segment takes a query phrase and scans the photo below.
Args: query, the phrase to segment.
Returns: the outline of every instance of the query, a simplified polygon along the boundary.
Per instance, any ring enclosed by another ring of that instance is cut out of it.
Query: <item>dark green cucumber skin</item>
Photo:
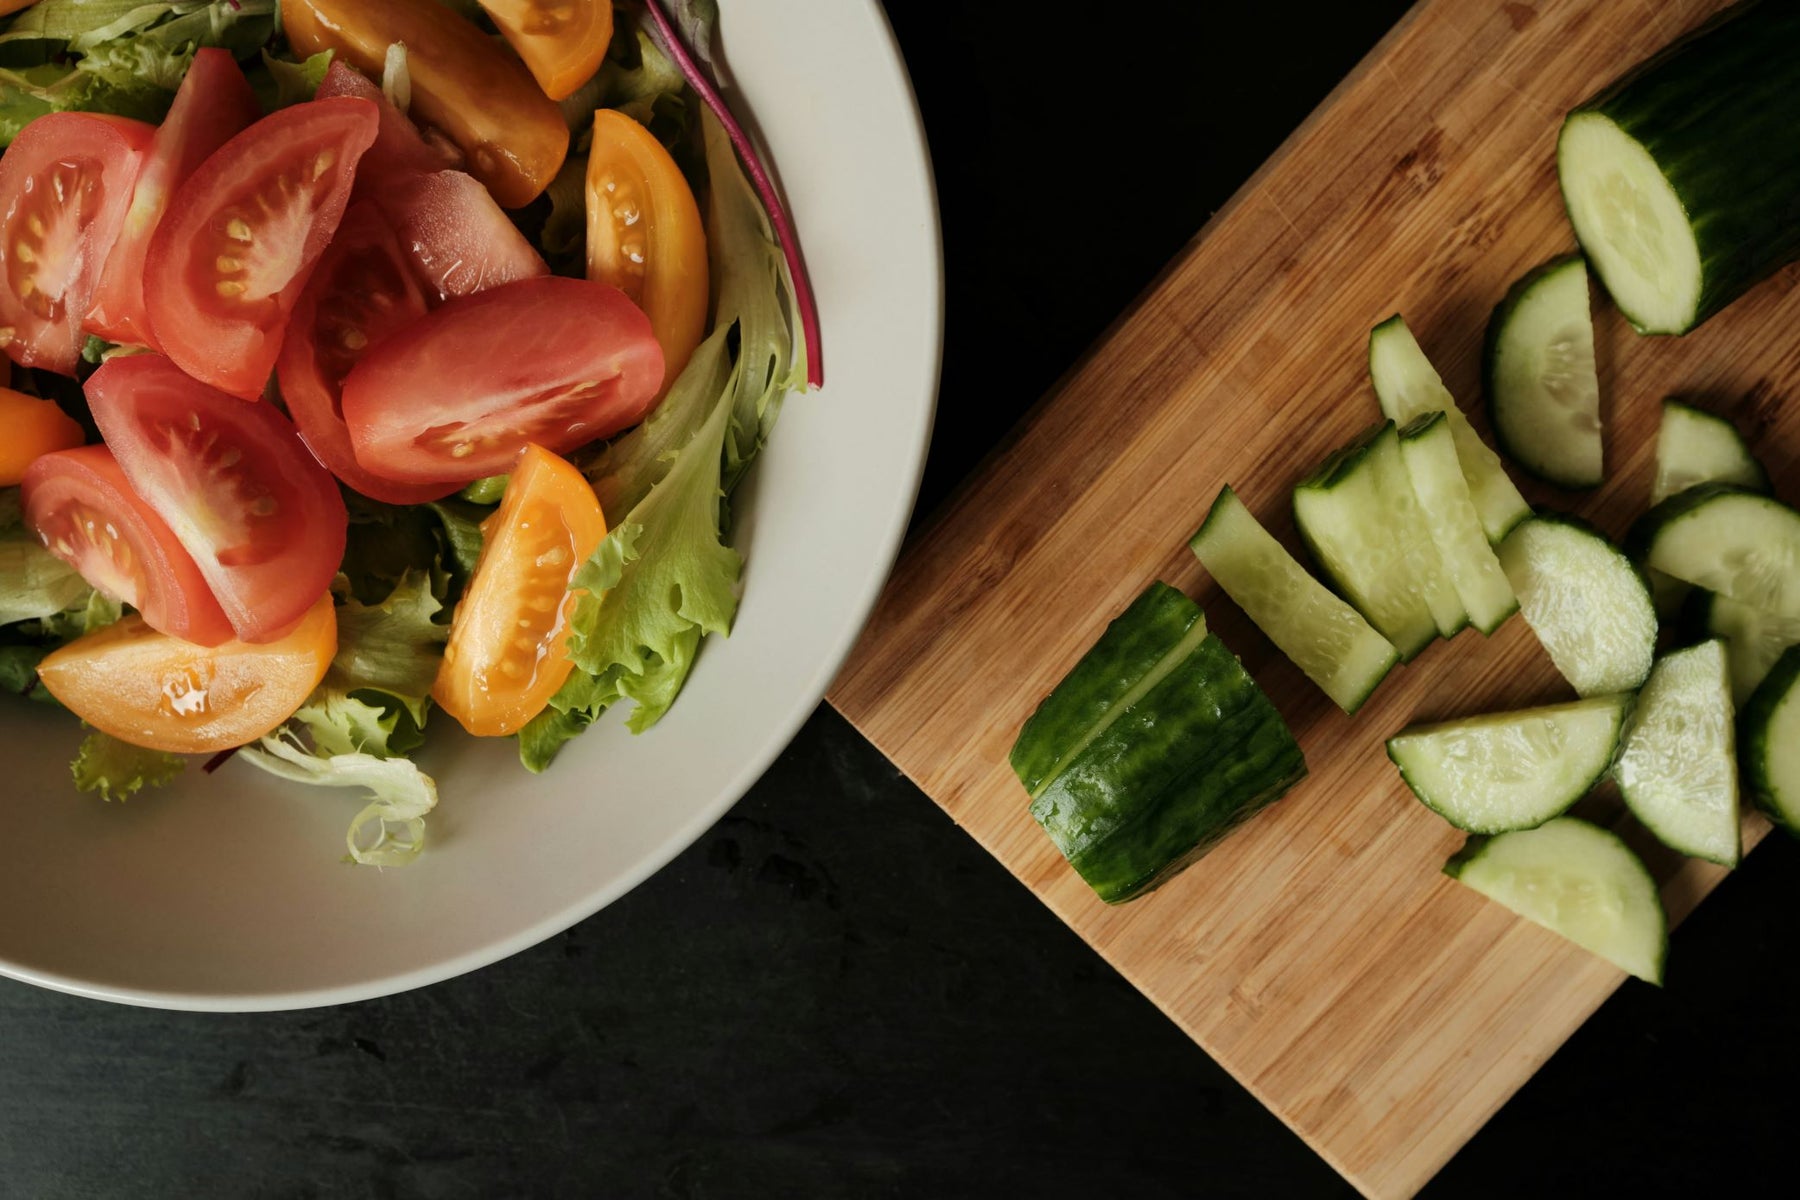
[[[1219,638],[1209,635],[1193,653],[1099,736],[1033,801],[1030,812],[1101,900],[1116,904],[1138,897],[1166,881],[1214,846],[1241,822],[1281,796],[1307,773],[1303,756],[1281,716]]]
[[[1072,744],[1077,741],[1163,658],[1203,615],[1199,606],[1176,588],[1155,581],[1120,615],[1025,723],[1010,753],[1010,763],[1029,794],[1036,796],[1046,782],[1045,777]]]
[[[1744,790],[1758,807],[1776,823],[1796,836],[1800,836],[1800,813],[1785,812],[1777,797],[1767,760],[1768,742],[1767,727],[1779,706],[1793,688],[1800,685],[1800,645],[1786,650],[1746,703],[1739,716],[1740,768]],[[1800,798],[1789,797],[1789,805]]]
[[[1486,329],[1482,357],[1482,375],[1485,405],[1489,424],[1501,452],[1532,477],[1566,490],[1592,490],[1598,483],[1576,486],[1542,475],[1517,450],[1505,433],[1506,426],[1497,413],[1497,384],[1498,346],[1502,331],[1523,299],[1542,279],[1574,262],[1585,262],[1582,253],[1574,252],[1555,257],[1533,269],[1513,283],[1493,311]]]
[[[1681,333],[1692,329],[1800,254],[1800,77],[1800,7],[1789,0],[1746,0],[1644,62],[1575,110],[1603,114],[1650,153],[1683,205],[1696,238],[1702,266],[1702,286],[1696,313]]]
[[[1392,420],[1385,420],[1371,427],[1358,436],[1349,444],[1333,453],[1309,476],[1296,485],[1294,490],[1331,490],[1349,475],[1393,424]]]
[[[1403,442],[1422,436],[1433,426],[1448,421],[1445,413],[1441,410],[1421,414],[1399,429],[1399,437]]]

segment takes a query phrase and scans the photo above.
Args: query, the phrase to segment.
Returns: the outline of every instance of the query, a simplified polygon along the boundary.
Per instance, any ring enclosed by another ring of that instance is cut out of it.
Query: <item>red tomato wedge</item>
[[[82,342],[80,324],[92,297],[101,267],[118,234],[156,128],[123,118],[67,111],[41,116],[27,124],[0,158],[0,344],[16,363],[74,375]]]
[[[415,174],[395,179],[378,201],[394,227],[421,281],[433,293],[433,300],[469,295],[507,282],[550,274],[546,262],[478,180],[463,171],[446,170],[425,174]]]
[[[646,414],[660,387],[664,359],[647,317],[616,288],[586,281],[550,276],[518,281],[450,301],[371,348],[345,379],[342,406],[358,461],[369,471],[399,480],[475,479],[506,471],[529,442],[559,454],[633,425]]]
[[[198,49],[163,123],[157,129],[118,236],[103,268],[84,323],[85,330],[113,342],[156,346],[144,302],[144,279],[149,243],[177,187],[197,169],[204,160],[262,115],[260,106],[231,53],[219,48]]]
[[[259,398],[273,368],[290,311],[335,230],[347,204],[358,161],[377,137],[377,107],[364,99],[340,98],[297,104],[262,119],[226,143],[181,185],[153,236],[147,259],[145,297],[155,337],[169,357],[192,377],[245,400]]]
[[[346,543],[347,513],[335,481],[306,448],[291,423],[269,403],[246,404],[186,376],[169,359],[150,354],[113,358],[88,379],[85,390],[95,422],[134,490],[168,524],[206,578],[238,637],[247,642],[266,642],[281,635],[325,592],[341,561]]]
[[[394,504],[415,504],[443,497],[460,488],[461,483],[398,483],[370,473],[357,463],[341,410],[341,382],[367,348],[427,312],[427,301],[392,230],[372,202],[353,202],[294,309],[276,368],[281,394],[302,438],[320,462],[350,488],[375,499]]]
[[[316,100],[346,97],[364,99],[378,106],[379,120],[376,140],[360,164],[354,194],[356,199],[377,194],[393,176],[411,173],[428,173],[455,165],[443,151],[428,144],[410,119],[391,103],[376,84],[340,59],[334,58],[315,94]]]
[[[50,551],[74,567],[89,584],[114,599],[137,608],[150,626],[165,634],[199,645],[216,645],[231,638],[234,631],[194,561],[165,522],[136,495],[107,446],[93,445],[49,453],[35,460],[24,477],[22,499],[25,521]]]

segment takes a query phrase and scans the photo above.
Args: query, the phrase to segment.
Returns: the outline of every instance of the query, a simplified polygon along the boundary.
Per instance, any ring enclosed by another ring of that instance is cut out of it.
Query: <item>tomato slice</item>
[[[21,484],[27,470],[38,457],[55,451],[80,446],[86,438],[81,426],[52,401],[0,386],[0,429],[5,433],[0,438],[0,487]]]
[[[521,231],[515,226],[481,183],[463,171],[445,170],[427,174],[415,174],[396,180],[379,200],[420,278],[438,300],[467,295],[501,284],[549,274],[549,267]]]
[[[477,737],[512,734],[538,713],[566,680],[573,666],[565,653],[575,595],[569,590],[573,574],[597,549],[607,532],[601,506],[578,469],[534,444],[526,447],[515,465],[499,508],[482,525],[484,541],[478,564],[455,611],[450,635],[432,694],[443,709]]]
[[[149,243],[177,187],[209,156],[261,116],[261,107],[230,52],[217,48],[198,49],[162,125],[158,127],[111,253],[107,257],[83,325],[87,331],[114,342],[156,346],[144,301],[144,280]]]
[[[455,165],[438,149],[428,145],[410,119],[391,103],[376,84],[341,59],[334,58],[315,94],[315,100],[344,97],[365,99],[376,105],[379,114],[376,140],[358,165],[358,177],[353,193],[355,199],[377,196],[394,177],[414,173],[428,173]]]
[[[332,598],[325,594],[310,606],[299,623],[279,640],[259,645],[230,640],[211,648],[197,646],[158,631],[135,615],[74,641],[45,657],[38,666],[39,678],[52,695],[88,724],[132,744],[174,753],[208,753],[239,746],[267,734],[288,718],[323,679],[337,650],[337,622]]]
[[[89,584],[114,599],[137,608],[153,629],[201,645],[215,645],[233,637],[232,628],[194,561],[165,522],[135,494],[109,448],[95,444],[41,455],[25,474],[22,498],[26,522],[48,549],[75,568]]]
[[[87,113],[65,112],[46,114],[29,122],[0,157],[0,345],[16,363],[74,375],[82,342],[80,324],[91,300],[99,271],[120,230],[138,176],[155,132],[154,126],[121,118]]]
[[[288,0],[281,6],[283,30],[296,51],[307,56],[329,48],[367,75],[380,75],[389,45],[402,42],[408,50],[412,116],[423,125],[442,130],[465,154],[469,171],[487,187],[504,208],[522,207],[537,197],[555,175],[568,151],[569,131],[557,105],[545,96],[524,66],[472,23],[435,0]]]
[[[581,2],[577,0],[479,0],[511,47],[519,54],[547,96],[558,101],[570,95],[595,74],[608,49],[613,33],[612,3]]]
[[[145,295],[154,334],[165,351],[188,374],[223,391],[249,400],[260,396],[274,366],[289,313],[346,208],[357,162],[374,140],[379,122],[376,107],[365,99],[339,98],[293,105],[259,121],[226,143],[181,185],[153,236],[147,259]]]
[[[617,286],[646,312],[665,355],[665,389],[679,376],[705,333],[710,278],[704,226],[693,193],[668,151],[645,127],[623,113],[602,108],[595,113],[593,144],[587,169],[587,278]]]
[[[277,364],[279,389],[301,437],[319,462],[350,487],[363,494],[393,504],[416,504],[450,495],[461,486],[458,482],[412,484],[391,482],[358,465],[340,407],[343,378],[368,347],[427,312],[427,301],[391,228],[370,201],[352,203],[294,310]]]
[[[345,379],[342,406],[357,459],[367,470],[398,480],[474,479],[505,472],[528,442],[559,453],[612,434],[641,420],[652,404],[662,381],[662,354],[644,314],[618,289],[587,281],[551,276],[513,282],[450,301],[371,348]]]
[[[346,543],[347,513],[335,481],[306,448],[291,423],[268,403],[245,404],[187,377],[167,358],[147,354],[111,359],[87,380],[86,392],[95,421],[135,491],[167,523],[198,565],[240,639],[256,643],[279,637],[326,590],[341,561]]]

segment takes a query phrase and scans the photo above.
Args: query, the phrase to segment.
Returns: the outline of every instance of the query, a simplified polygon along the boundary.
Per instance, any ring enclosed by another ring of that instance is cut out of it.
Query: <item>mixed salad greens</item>
[[[728,499],[770,434],[787,391],[820,384],[817,321],[791,229],[767,176],[711,81],[711,0],[576,3],[305,0],[0,0],[0,343],[17,366],[0,396],[0,690],[69,708],[92,727],[71,767],[77,787],[120,800],[176,777],[191,752],[233,757],[294,781],[365,790],[347,839],[355,862],[396,865],[420,853],[437,785],[410,760],[444,713],[478,735],[516,735],[523,766],[542,772],[563,745],[623,699],[637,733],[656,723],[678,696],[705,635],[730,631],[742,561],[729,542]]]

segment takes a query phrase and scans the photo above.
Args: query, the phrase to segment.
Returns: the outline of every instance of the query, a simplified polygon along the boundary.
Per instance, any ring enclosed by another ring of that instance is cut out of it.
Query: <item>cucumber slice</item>
[[[1444,385],[1401,316],[1396,314],[1371,330],[1368,352],[1370,373],[1384,416],[1402,426],[1432,412],[1443,412],[1449,424],[1461,467],[1490,544],[1499,542],[1532,511],[1504,469],[1499,456],[1483,442]]]
[[[1484,356],[1484,373],[1491,420],[1501,449],[1534,476],[1561,487],[1580,489],[1596,487],[1604,480],[1602,425],[1586,264],[1581,255],[1567,255],[1541,265],[1516,282],[1493,312],[1488,328]]]
[[[1472,833],[1491,834],[1536,827],[1567,810],[1605,776],[1612,762],[1633,697],[1622,694],[1527,710],[1408,728],[1387,741],[1387,752],[1410,789],[1425,804],[1458,828]]]
[[[1767,474],[1734,424],[1724,418],[1671,398],[1664,400],[1656,447],[1656,472],[1652,490],[1652,505],[1658,504],[1670,496],[1702,484],[1715,482],[1735,485],[1764,494],[1771,490]]]
[[[1306,572],[1262,526],[1228,486],[1221,490],[1199,531],[1191,538],[1189,547],[1224,590],[1286,656],[1348,714],[1356,711],[1399,659],[1397,649],[1350,606]]]
[[[1652,667],[1658,622],[1645,579],[1627,556],[1594,529],[1570,517],[1542,513],[1521,524],[1499,548],[1500,563],[1520,599],[1521,612],[1562,675],[1583,697],[1636,690],[1644,682]]]
[[[1283,720],[1234,656],[1207,629],[1197,604],[1166,584],[1154,583],[1115,621],[1026,724],[1013,748],[1011,762],[1032,797],[1031,813],[1082,877],[1108,904],[1133,899],[1172,877],[1254,812],[1276,799],[1305,774],[1304,758]]]
[[[1785,651],[1800,642],[1800,619],[1773,615],[1722,596],[1700,592],[1699,625],[1707,635],[1725,638],[1732,680],[1733,699],[1739,706],[1746,702]]]
[[[1313,555],[1341,592],[1400,653],[1402,661],[1409,661],[1439,634],[1466,625],[1467,616],[1432,543],[1400,455],[1398,433],[1390,420],[1328,459],[1315,474],[1297,486],[1293,495],[1295,525]]]
[[[1791,648],[1783,654],[1746,704],[1742,717],[1744,783],[1755,803],[1791,832],[1800,833],[1800,647]]]
[[[1432,413],[1409,424],[1401,434],[1401,452],[1430,535],[1471,622],[1485,635],[1493,633],[1520,605],[1484,532],[1459,464],[1448,418],[1442,413]]]
[[[1704,484],[1667,498],[1638,521],[1628,542],[1634,557],[1654,569],[1775,616],[1800,618],[1800,513],[1774,499],[1725,484]]]
[[[1667,920],[1656,885],[1645,865],[1616,834],[1579,819],[1563,815],[1533,829],[1470,840],[1444,867],[1446,874],[1528,920],[1562,936],[1641,979],[1660,986],[1667,952]]]
[[[1724,642],[1716,639],[1667,655],[1658,661],[1640,694],[1614,768],[1614,777],[1629,808],[1671,850],[1734,868],[1741,857],[1734,711]]]
[[[1559,138],[1557,162],[1563,197],[1580,243],[1620,309],[1642,333],[1684,333],[1778,268],[1800,256],[1800,213],[1793,201],[1800,188],[1800,95],[1792,86],[1793,63],[1800,60],[1800,4],[1776,2],[1739,4],[1689,37],[1650,59],[1568,116]]]

